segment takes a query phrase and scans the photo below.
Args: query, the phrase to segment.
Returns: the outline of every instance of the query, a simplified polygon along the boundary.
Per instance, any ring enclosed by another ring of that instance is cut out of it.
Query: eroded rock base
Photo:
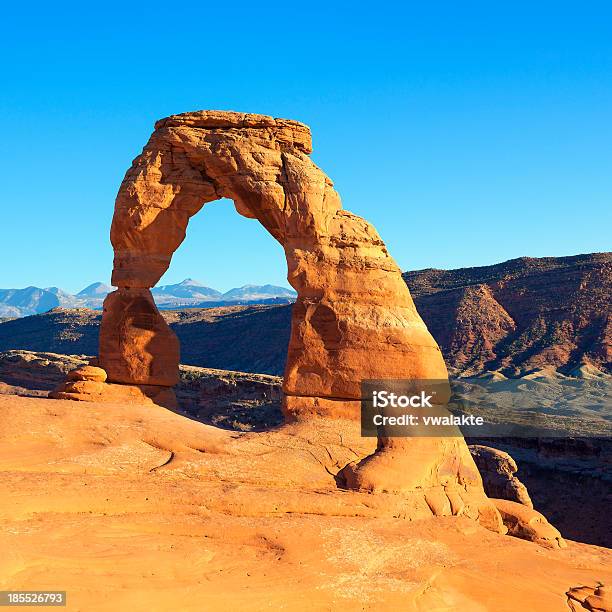
[[[90,364],[81,366],[67,373],[66,381],[48,394],[51,399],[61,399],[77,401],[105,403],[152,404],[175,410],[178,406],[176,396],[172,388],[163,386],[153,385],[119,384],[107,382],[107,374],[104,369]]]

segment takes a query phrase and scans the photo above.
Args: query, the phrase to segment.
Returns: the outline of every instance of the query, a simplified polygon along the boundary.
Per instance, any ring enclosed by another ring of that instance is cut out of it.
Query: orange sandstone
[[[69,381],[56,397],[79,399],[115,398],[120,385],[142,388],[146,397],[160,396],[169,406],[168,391],[178,380],[179,342],[157,310],[150,291],[170,265],[172,256],[184,239],[189,220],[208,202],[229,197],[241,215],[258,220],[285,249],[289,283],[297,290],[283,389],[285,395],[284,408],[288,422],[307,423],[325,418],[357,419],[363,379],[416,379],[447,380],[447,371],[439,348],[419,316],[400,271],[372,224],[344,209],[330,179],[308,156],[312,149],[309,128],[297,122],[264,116],[220,111],[201,111],[172,116],[157,122],[150,139],[125,175],[117,196],[110,237],[115,253],[112,283],[119,288],[105,299],[98,360],[114,387],[112,393],[105,392],[103,383],[94,381]],[[379,439],[376,453],[359,456],[334,467],[341,485],[364,492],[387,492],[415,496],[435,515],[466,515],[497,531],[504,531],[499,514],[484,492],[481,478],[458,428],[452,438]]]

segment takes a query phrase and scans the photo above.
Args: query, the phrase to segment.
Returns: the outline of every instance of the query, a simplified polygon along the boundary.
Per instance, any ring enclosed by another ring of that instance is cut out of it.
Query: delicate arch
[[[172,116],[157,122],[151,138],[126,174],[117,197],[110,238],[115,251],[113,284],[119,288],[105,302],[100,341],[100,362],[111,382],[171,386],[178,380],[179,343],[155,307],[150,290],[167,270],[174,252],[184,239],[188,221],[205,203],[225,197],[234,201],[238,213],[258,220],[286,251],[288,280],[299,294],[294,307],[284,386],[286,412],[298,416],[303,413],[357,412],[353,401],[359,399],[361,379],[394,378],[446,379],[447,374],[440,350],[419,316],[397,266],[372,224],[344,209],[330,179],[310,160],[311,141],[309,128],[297,122],[258,115],[216,111],[201,111]]]

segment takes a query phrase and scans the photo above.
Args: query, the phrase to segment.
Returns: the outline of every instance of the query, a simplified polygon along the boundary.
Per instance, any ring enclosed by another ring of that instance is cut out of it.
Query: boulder
[[[485,491],[489,497],[503,499],[516,502],[533,509],[533,505],[526,487],[515,475],[518,470],[517,464],[509,454],[503,451],[483,445],[470,445],[469,449],[482,477]]]
[[[70,381],[91,381],[103,383],[107,380],[107,374],[104,369],[90,365],[84,365],[67,373],[67,379]]]

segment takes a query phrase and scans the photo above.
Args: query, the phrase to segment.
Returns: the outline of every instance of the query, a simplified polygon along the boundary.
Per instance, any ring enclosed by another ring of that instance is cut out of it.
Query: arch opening
[[[257,220],[245,217],[236,213],[234,203],[226,198],[207,203],[199,213],[190,218],[186,233],[186,238],[174,254],[170,266],[157,285],[174,285],[186,279],[194,279],[222,293],[246,285],[272,285],[288,288],[286,264],[282,247]]]
[[[202,297],[201,303],[186,303],[179,306],[161,303],[154,287],[152,294],[164,319],[169,320],[164,310],[170,308],[215,307],[213,312],[191,313],[188,318],[192,322],[202,319],[202,324],[193,329],[191,325],[170,324],[179,339],[181,364],[209,368],[278,376],[284,373],[289,337],[291,313],[293,299],[287,291],[285,299],[273,300],[264,295],[269,285],[289,290],[286,262],[282,246],[256,220],[237,214],[232,200],[222,199],[209,202],[189,220],[185,239],[174,254],[168,270],[161,279],[157,286],[177,283],[187,278],[197,292],[201,281],[206,287],[223,292],[237,288],[243,289],[249,294],[240,298],[235,295],[208,295]],[[219,301],[238,300],[226,304],[230,308],[218,310]],[[259,293],[253,285],[262,286],[263,293]],[[256,303],[255,298],[262,299],[261,303]]]

